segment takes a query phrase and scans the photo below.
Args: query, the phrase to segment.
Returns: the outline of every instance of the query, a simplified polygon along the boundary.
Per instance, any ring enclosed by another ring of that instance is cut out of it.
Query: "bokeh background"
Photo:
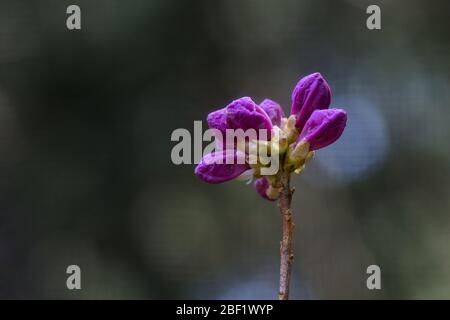
[[[348,110],[349,125],[339,142],[319,152],[303,174],[293,179],[297,190],[293,203],[296,224],[295,243],[296,258],[292,284],[293,299],[366,298],[437,299],[450,298],[450,169],[449,128],[450,76],[449,1],[281,0],[180,1],[170,0],[20,1],[0,0],[0,298],[121,299],[178,299],[277,298],[281,220],[275,204],[262,200],[250,186],[238,181],[214,186],[204,184],[193,175],[194,165],[175,166],[171,161],[171,131],[180,127],[193,132],[193,120],[205,120],[207,113],[245,94],[259,101],[267,97],[277,100],[288,113],[292,88],[300,77],[319,70],[333,87],[333,106]],[[82,7],[82,30],[69,32],[66,27],[66,7],[72,3]],[[377,263],[382,270],[382,290],[369,291],[366,287],[366,267]],[[372,3],[381,6],[382,30],[370,31],[366,28],[366,7]],[[78,264],[82,271],[82,290],[66,290],[66,266]]]

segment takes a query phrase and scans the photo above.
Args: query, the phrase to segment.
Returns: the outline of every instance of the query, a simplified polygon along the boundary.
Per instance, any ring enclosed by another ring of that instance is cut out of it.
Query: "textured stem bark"
[[[280,264],[280,277],[279,300],[287,300],[289,297],[289,290],[293,259],[294,259],[293,248],[293,235],[294,225],[291,207],[291,200],[293,191],[290,187],[290,174],[287,172],[282,172],[280,181],[282,190],[281,191],[279,199],[279,205],[282,221],[282,240],[280,244],[280,255],[281,259]]]

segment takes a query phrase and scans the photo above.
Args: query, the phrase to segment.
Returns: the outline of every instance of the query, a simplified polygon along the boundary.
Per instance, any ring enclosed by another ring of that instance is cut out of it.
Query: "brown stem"
[[[282,221],[282,240],[280,244],[280,254],[281,258],[280,267],[280,277],[279,300],[287,300],[289,297],[289,291],[292,265],[294,257],[293,250],[293,233],[294,225],[291,207],[291,200],[293,191],[290,187],[290,177],[289,172],[282,172],[280,177],[281,189],[278,206],[279,205]]]

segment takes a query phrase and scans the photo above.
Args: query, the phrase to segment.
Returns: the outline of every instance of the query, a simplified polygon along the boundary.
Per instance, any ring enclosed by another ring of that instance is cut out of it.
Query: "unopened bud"
[[[288,144],[290,144],[295,141],[296,141],[297,138],[299,133],[296,127],[295,128],[296,118],[294,115],[291,115],[285,122],[283,129],[284,133],[285,132],[288,142]]]
[[[297,163],[301,161],[305,160],[309,152],[309,144],[307,141],[303,140],[298,143],[295,147],[290,147],[289,153],[288,154],[289,160],[293,163]]]

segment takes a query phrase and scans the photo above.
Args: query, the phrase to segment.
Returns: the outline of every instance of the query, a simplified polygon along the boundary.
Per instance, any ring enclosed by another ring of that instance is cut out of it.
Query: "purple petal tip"
[[[265,99],[260,103],[260,107],[265,111],[271,120],[273,124],[279,126],[281,122],[281,118],[285,116],[283,111],[281,107],[278,103],[274,101],[269,99]]]
[[[267,113],[250,98],[248,97],[243,97],[232,102],[226,107],[227,121],[228,127],[234,129],[243,129],[244,131],[250,129],[254,129],[258,131],[260,129],[264,129],[268,131],[269,136],[272,128],[272,123]]]
[[[295,115],[297,119],[296,126],[300,131],[303,129],[304,125],[314,110],[321,109],[326,109],[329,107],[331,100],[331,91],[328,84],[321,74],[317,72],[300,79],[293,91],[292,96],[292,108],[291,113]]]
[[[320,149],[329,145],[336,141],[341,135],[346,125],[347,115],[345,111],[341,109],[327,109],[325,110],[318,110],[314,111],[306,123],[300,135],[298,140],[306,140],[310,146],[310,151]]]

